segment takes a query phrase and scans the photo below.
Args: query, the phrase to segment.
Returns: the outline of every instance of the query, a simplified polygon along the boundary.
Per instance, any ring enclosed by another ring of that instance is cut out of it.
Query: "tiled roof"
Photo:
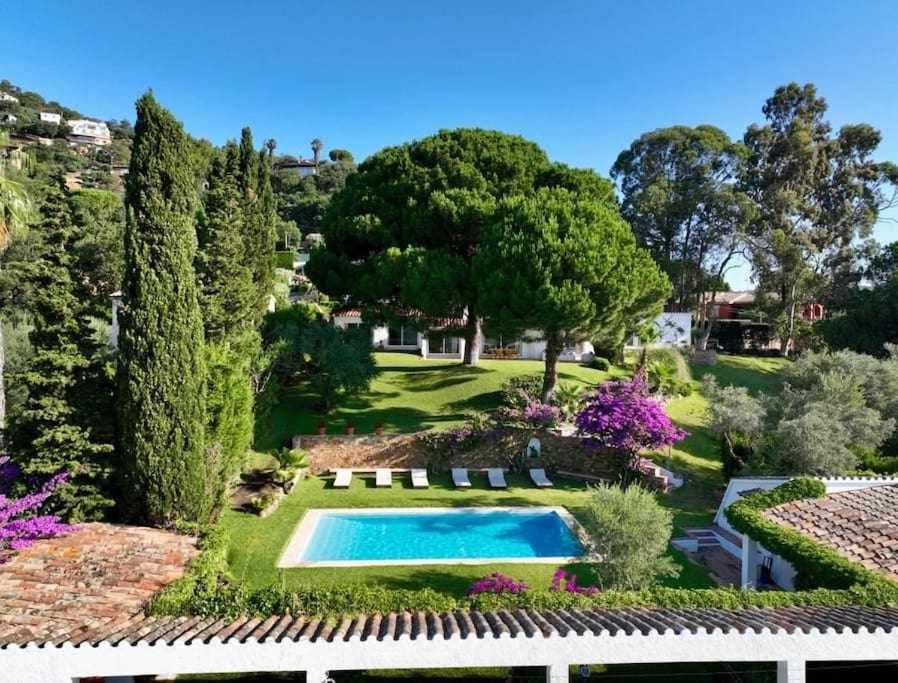
[[[783,504],[769,509],[765,513],[769,519],[794,529],[837,551],[844,556],[868,568],[889,574],[891,578],[898,579],[898,485],[883,485],[835,493],[816,499],[804,499]]]
[[[84,626],[59,637],[32,637],[0,632],[0,648],[31,645],[95,646],[101,643],[120,647],[128,645],[197,645],[213,642],[241,644],[252,642],[364,642],[369,641],[543,638],[611,635],[618,636],[712,633],[716,631],[726,634],[820,632],[898,632],[898,608],[830,607],[790,607],[786,608],[731,610],[707,609],[669,609],[567,610],[539,611],[518,609],[483,612],[475,611],[398,613],[353,616],[334,621],[295,616],[243,617],[233,620],[197,617],[135,617],[100,626]]]
[[[150,596],[168,583],[183,575],[187,562],[198,553],[191,537],[155,529],[104,524],[83,524],[79,530],[66,536],[40,541],[20,552],[11,561],[0,565],[0,642],[14,642],[19,638],[50,641],[82,628],[98,628],[140,614]]]

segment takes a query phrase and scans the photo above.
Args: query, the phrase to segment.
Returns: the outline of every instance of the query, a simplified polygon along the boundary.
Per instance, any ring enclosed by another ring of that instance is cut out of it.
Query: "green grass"
[[[372,477],[355,476],[349,490],[331,489],[328,480],[315,477],[304,480],[270,517],[263,519],[251,514],[229,511],[224,513],[222,522],[231,535],[229,562],[233,575],[251,587],[259,587],[283,581],[286,585],[360,583],[376,584],[395,589],[414,589],[426,587],[460,597],[474,580],[492,572],[500,571],[525,581],[535,588],[547,588],[557,564],[519,564],[392,566],[337,568],[293,568],[279,571],[276,566],[280,554],[303,514],[308,508],[512,506],[563,506],[576,517],[582,517],[589,498],[588,488],[581,483],[556,479],[554,489],[537,490],[524,475],[509,475],[507,490],[489,490],[485,475],[474,473],[471,490],[459,491],[454,488],[448,475],[431,476],[429,489],[412,489],[407,477],[395,479],[392,489],[376,489]],[[670,554],[683,568],[680,578],[667,584],[693,587],[711,586],[706,571],[674,550]],[[595,578],[587,564],[572,564],[567,568],[578,575],[581,583],[587,584]]]
[[[554,490],[536,490],[526,478],[512,475],[507,492],[490,490],[482,476],[475,476],[471,491],[456,491],[447,476],[432,476],[429,490],[412,489],[406,481],[397,480],[391,490],[375,489],[371,479],[356,477],[349,490],[332,490],[324,479],[312,478],[302,482],[273,515],[265,519],[228,510],[221,520],[232,536],[229,561],[233,575],[255,588],[282,581],[289,586],[354,582],[376,584],[391,588],[432,588],[457,596],[462,594],[473,580],[494,571],[502,571],[539,588],[548,586],[555,565],[499,564],[468,566],[439,565],[406,567],[315,568],[276,569],[277,560],[300,518],[308,508],[513,505],[559,505],[582,517],[588,498],[588,489],[580,483],[557,480]],[[382,371],[367,394],[344,405],[327,419],[332,431],[341,431],[347,420],[353,420],[362,434],[381,421],[390,432],[405,432],[428,428],[445,428],[462,422],[466,411],[494,409],[498,404],[500,387],[509,377],[540,372],[542,363],[531,361],[484,361],[481,367],[469,368],[443,361],[425,361],[410,355],[380,353],[376,359]],[[722,383],[743,385],[754,391],[776,392],[781,385],[782,359],[722,356],[716,366],[692,365],[696,390],[692,395],[672,400],[667,407],[670,416],[691,435],[668,453],[655,458],[686,477],[685,486],[659,498],[673,513],[676,529],[710,523],[725,485],[715,440],[705,427],[707,402],[700,392],[700,379],[710,373]],[[264,428],[271,446],[295,434],[312,432],[320,417],[311,412],[312,397],[297,388],[274,410]],[[681,576],[668,584],[683,587],[712,586],[706,570],[672,549],[670,555],[681,567]],[[610,375],[575,364],[562,364],[560,380],[594,385]],[[594,579],[587,565],[571,565],[583,584]]]
[[[329,433],[342,433],[350,420],[357,426],[357,433],[371,432],[376,424],[381,423],[387,432],[411,432],[431,428],[446,428],[464,422],[466,413],[493,410],[499,406],[501,385],[514,376],[542,373],[543,365],[541,361],[484,360],[476,367],[466,367],[454,361],[423,360],[416,355],[399,353],[375,353],[380,373],[374,380],[369,391],[355,398],[346,400],[327,416],[317,415],[313,409],[315,398],[305,386],[290,388],[281,401],[257,427],[257,450],[264,451],[277,447],[296,434],[309,434],[314,432],[319,421],[325,421]],[[595,384],[607,378],[609,374],[579,364],[561,363],[558,380],[585,386]]]

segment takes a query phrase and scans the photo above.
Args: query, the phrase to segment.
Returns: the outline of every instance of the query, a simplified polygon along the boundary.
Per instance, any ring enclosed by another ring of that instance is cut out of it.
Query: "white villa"
[[[60,125],[62,121],[62,117],[61,114],[52,112],[45,112],[41,111],[40,114],[40,121],[43,122]]]
[[[785,505],[776,507],[771,518],[809,536],[864,565],[878,554],[878,540],[865,538],[866,528],[898,533],[898,520],[890,519],[880,509],[879,499],[885,496],[898,500],[898,478],[835,477],[822,479],[828,494],[824,499],[809,499],[788,504],[789,510],[783,512]],[[762,567],[776,585],[787,590],[794,590],[795,570],[789,562],[765,549],[752,539],[740,533],[729,524],[725,512],[731,504],[754,492],[771,490],[788,481],[790,477],[738,477],[730,480],[715,516],[714,524],[711,528],[722,548],[740,560],[742,569],[741,583],[743,588],[751,588],[757,585]],[[817,521],[810,525],[803,524],[800,512],[807,507],[806,516]],[[859,521],[864,528],[846,535],[852,523]],[[875,521],[875,525],[865,525],[865,520]],[[860,554],[855,559],[851,554],[858,549]],[[893,558],[893,565],[898,566],[898,558]],[[890,514],[898,514],[898,505]],[[873,567],[888,570],[889,566]]]
[[[465,358],[465,342],[463,338],[434,329],[422,331],[411,325],[374,325],[372,329],[372,344],[377,350],[410,352],[420,354],[422,358],[455,360]],[[491,358],[543,360],[547,343],[534,331],[529,331],[519,338],[495,337],[484,336],[477,356],[485,358]],[[594,348],[590,342],[581,342],[564,349],[560,357],[561,361],[588,362],[594,358]],[[334,312],[332,319],[334,325],[341,328],[361,326],[363,322],[361,312],[355,308]],[[446,321],[446,328],[457,328],[463,325],[463,320]]]
[[[693,317],[691,312],[663,312],[654,319],[654,327],[658,334],[657,338],[648,344],[644,344],[636,334],[631,337],[627,345],[632,348],[640,348],[644,346],[653,347],[687,347],[692,345],[692,327]]]
[[[107,146],[111,144],[111,134],[106,123],[87,119],[69,120],[71,131],[68,137],[70,142],[78,144],[85,144],[101,146]]]
[[[5,102],[18,103],[20,99],[4,91],[0,91],[0,102]]]

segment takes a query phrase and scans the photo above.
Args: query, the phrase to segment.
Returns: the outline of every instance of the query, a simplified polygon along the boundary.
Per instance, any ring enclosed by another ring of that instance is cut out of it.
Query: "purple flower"
[[[575,574],[568,574],[564,569],[560,568],[554,573],[550,588],[550,592],[560,592],[562,589],[562,582],[564,582],[563,590],[569,593],[591,595],[598,593],[599,589],[595,586],[581,586],[577,584],[577,578]]]
[[[560,411],[558,407],[542,403],[537,400],[528,404],[523,411],[522,416],[524,421],[534,426],[547,428],[556,425],[559,419]]]
[[[505,593],[518,594],[527,590],[528,586],[525,582],[519,581],[498,572],[475,581],[469,588],[466,596],[471,597],[481,593],[486,593],[501,594]]]
[[[67,473],[59,473],[44,483],[38,491],[18,498],[11,498],[0,492],[0,564],[10,558],[14,552],[26,548],[39,539],[56,537],[71,532],[75,527],[62,523],[56,515],[38,515],[34,514],[56,489],[65,483],[68,477]],[[9,462],[9,457],[0,456],[0,491],[9,491],[15,478],[19,476],[19,470]]]
[[[609,448],[624,451],[633,455],[644,449],[658,449],[684,439],[689,434],[674,425],[659,402],[650,397],[647,387],[641,379],[635,378],[628,381],[611,381],[603,383],[593,394],[587,397],[584,409],[576,416],[575,421],[579,433],[588,437],[591,445],[600,448]]]

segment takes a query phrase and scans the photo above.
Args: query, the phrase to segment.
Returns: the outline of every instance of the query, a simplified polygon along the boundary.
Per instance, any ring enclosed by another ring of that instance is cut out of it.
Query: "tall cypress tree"
[[[119,342],[119,448],[127,469],[126,480],[137,517],[154,524],[167,524],[178,519],[203,520],[209,514],[204,474],[205,366],[203,358],[204,335],[194,270],[196,243],[194,216],[196,198],[190,164],[188,140],[182,126],[148,92],[137,101],[137,119],[126,193],[125,268]]]
[[[207,339],[219,342],[233,334],[252,328],[256,315],[256,297],[251,256],[247,253],[244,237],[245,212],[239,185],[239,153],[235,144],[229,144],[217,158],[213,160],[208,180],[208,190],[204,197],[204,209],[198,228],[199,251],[197,255],[196,268],[201,290],[201,299]]]
[[[98,519],[113,502],[109,495],[112,446],[98,441],[88,426],[98,416],[88,415],[80,407],[97,405],[96,392],[108,392],[109,387],[103,387],[99,353],[100,346],[90,325],[86,303],[77,297],[74,273],[74,247],[79,235],[60,179],[49,191],[41,207],[39,232],[41,247],[37,259],[23,272],[32,292],[30,307],[34,325],[29,337],[33,350],[22,379],[29,397],[13,431],[13,452],[20,467],[26,474],[46,477],[66,470],[70,477],[66,485],[57,491],[51,502],[55,511],[73,520]]]
[[[275,229],[276,214],[274,197],[271,185],[268,158],[264,152],[257,153],[254,149],[251,131],[247,126],[241,130],[241,138],[239,146],[239,177],[245,205],[245,245],[248,262],[252,264],[254,286],[256,293],[256,324],[260,323],[268,304],[268,299],[273,290]]]

